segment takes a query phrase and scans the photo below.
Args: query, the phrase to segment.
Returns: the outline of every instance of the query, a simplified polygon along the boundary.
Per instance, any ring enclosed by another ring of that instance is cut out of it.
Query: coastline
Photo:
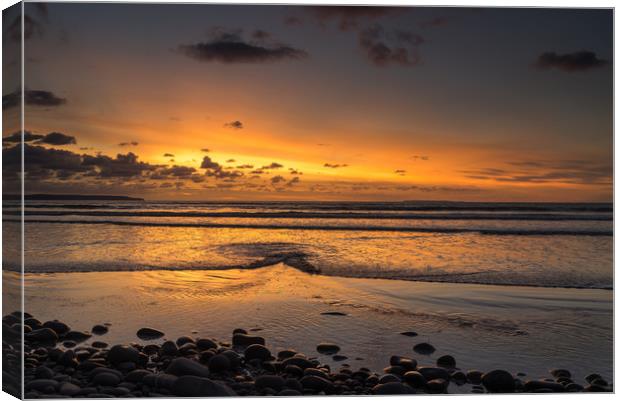
[[[268,347],[275,353],[291,347],[335,368],[346,362],[353,370],[365,367],[380,373],[391,355],[402,355],[416,359],[420,365],[434,365],[437,357],[444,354],[454,355],[461,370],[478,369],[485,371],[501,368],[515,374],[524,372],[523,381],[549,376],[549,369],[567,368],[579,379],[594,372],[610,379],[612,372],[612,292],[607,290],[522,287],[347,278],[308,274],[282,264],[252,270],[194,271],[154,271],[25,274],[27,311],[42,321],[58,319],[79,330],[87,330],[95,324],[111,323],[109,332],[97,339],[112,344],[126,344],[137,341],[135,334],[140,327],[155,327],[166,333],[165,338],[172,339],[187,335],[228,340],[232,331],[240,327],[266,338]],[[316,352],[316,345],[325,341],[339,344],[347,360],[337,362]],[[431,355],[418,355],[411,347],[420,342],[430,342],[439,350]],[[406,337],[400,332],[417,331],[418,337]],[[449,391],[470,392],[470,388],[458,386]]]

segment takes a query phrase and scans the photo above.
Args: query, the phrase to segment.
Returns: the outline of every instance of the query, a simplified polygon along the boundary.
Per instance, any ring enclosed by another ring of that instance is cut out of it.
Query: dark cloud
[[[210,151],[211,150],[207,148],[203,148],[202,147],[201,152],[209,153]]]
[[[244,173],[240,171],[236,171],[226,170],[218,163],[214,161],[209,157],[205,156],[201,164],[201,168],[206,170],[205,175],[209,177],[213,177],[217,179],[234,180],[244,176]]]
[[[32,106],[53,107],[62,105],[66,103],[66,99],[58,97],[53,93],[49,91],[39,90],[30,90],[26,89],[24,92],[25,96],[24,104]],[[21,97],[21,90],[17,90],[13,92],[3,96],[3,111],[20,105]]]
[[[394,173],[402,176],[406,175],[406,170],[398,169],[394,171]]]
[[[413,158],[411,159],[418,161],[418,160],[423,161],[428,161],[429,159],[429,157],[428,156],[420,155],[414,155],[410,157]]]
[[[103,155],[98,155],[94,156],[88,155],[83,155],[83,165],[96,168],[94,176],[100,178],[127,178],[140,176],[144,173],[154,171],[162,166],[154,165],[144,162],[138,161],[138,156],[131,152],[125,154],[117,154],[116,158]]]
[[[193,175],[196,171],[196,169],[192,167],[184,166],[178,166],[177,165],[167,168],[158,169],[155,174],[151,174],[150,178],[157,179],[161,177],[168,177],[170,176],[178,178],[188,178]]]
[[[331,21],[335,21],[340,30],[345,31],[357,28],[362,20],[374,20],[385,16],[389,14],[396,14],[403,10],[397,7],[382,7],[360,6],[312,6],[310,7],[305,7],[317,20],[320,24],[324,25]]]
[[[510,183],[538,183],[542,184],[547,183],[579,184],[586,185],[611,185],[613,169],[611,165],[603,163],[598,163],[582,160],[565,160],[563,161],[535,161],[513,162],[506,163],[512,168],[484,168],[473,170],[468,170],[460,171],[468,178],[480,180],[492,180],[497,182]]]
[[[227,162],[225,163],[233,163],[237,160],[233,159],[229,159],[225,161]]]
[[[375,65],[381,67],[388,66],[392,64],[404,66],[417,66],[421,61],[418,49],[420,45],[424,43],[424,38],[412,32],[400,30],[395,30],[387,33],[381,25],[375,25],[359,32],[359,44],[361,48],[366,54],[367,58]]]
[[[24,142],[34,142],[38,144],[60,145],[77,144],[75,137],[63,134],[58,132],[54,132],[44,135],[38,134],[34,134],[29,131],[24,131],[24,135],[23,138]],[[21,132],[16,132],[11,135],[7,137],[3,138],[3,143],[14,143],[21,142],[22,138]]]
[[[284,167],[282,164],[276,162],[272,162],[271,164],[264,166],[261,167],[262,170],[277,169]]]
[[[168,153],[164,153],[163,157],[175,157],[174,154]]]
[[[288,187],[291,187],[299,183],[300,182],[300,178],[296,176],[297,177],[294,177],[286,183],[287,188]]]
[[[254,166],[250,164],[242,164],[244,165],[240,165],[235,168],[239,169],[250,169],[254,168]]]
[[[258,41],[246,41],[242,39],[240,31],[235,31],[231,32],[217,32],[213,38],[209,41],[188,45],[180,45],[178,49],[182,54],[199,61],[206,62],[237,63],[263,63],[287,60],[299,60],[307,57],[308,53],[303,50],[282,44],[264,44],[262,40]]]
[[[24,164],[24,171],[26,174],[26,180],[61,179],[66,179],[75,175],[88,172],[92,170],[92,166],[84,165],[81,156],[75,153],[69,151],[43,147],[34,145],[24,144],[23,147],[25,160],[28,162]],[[3,177],[6,179],[18,179],[18,174],[21,170],[21,153],[22,149],[21,144],[3,149]]]
[[[238,120],[234,120],[236,121],[229,122],[223,125],[225,126],[225,127],[233,129],[243,129],[244,127],[243,123],[240,121]]]
[[[341,168],[348,167],[348,164],[338,164],[326,163],[325,162],[324,167],[331,168]]]
[[[136,141],[132,141],[130,142],[122,142],[117,145],[121,147],[133,146],[137,146],[140,144]]]
[[[286,179],[280,175],[279,175],[272,177],[270,180],[273,186],[274,185],[287,181],[286,180]]]
[[[204,156],[203,160],[201,164],[200,168],[205,169],[221,169],[221,165],[219,163],[212,161],[212,159],[208,156]]]
[[[300,171],[293,168],[289,168],[289,171],[291,175],[303,175],[303,172]]]
[[[76,140],[74,136],[67,135],[57,132],[53,132],[44,136],[35,142],[38,143],[54,145],[62,145],[77,144]]]
[[[558,54],[554,52],[545,52],[539,56],[535,63],[536,67],[543,70],[556,69],[567,72],[578,72],[598,68],[607,65],[609,61],[598,58],[594,52],[584,50],[572,53],[562,54]]]

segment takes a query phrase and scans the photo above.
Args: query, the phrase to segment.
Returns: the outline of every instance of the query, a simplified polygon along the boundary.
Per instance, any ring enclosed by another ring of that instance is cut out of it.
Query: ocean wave
[[[613,217],[609,214],[584,214],[544,213],[535,214],[527,213],[463,213],[413,214],[341,212],[309,212],[291,211],[269,212],[193,212],[185,211],[181,212],[169,211],[81,211],[73,210],[69,211],[31,210],[25,210],[24,216],[52,216],[56,217],[69,216],[100,217],[166,217],[189,218],[230,218],[253,219],[357,219],[380,220],[476,220],[561,221],[612,221]],[[7,210],[3,213],[8,216],[21,216],[21,211]]]
[[[305,230],[338,231],[381,232],[402,232],[448,234],[465,234],[469,233],[485,235],[520,235],[559,236],[563,235],[578,236],[613,236],[613,230],[582,230],[532,229],[528,230],[520,229],[498,229],[476,228],[440,228],[385,226],[356,226],[350,225],[346,226],[314,225],[266,224],[205,223],[183,223],[179,222],[167,223],[110,220],[60,220],[26,219],[26,224],[68,224],[101,225],[133,226],[154,227],[209,228],[250,229],[279,230]],[[16,219],[3,219],[4,222],[21,222]]]

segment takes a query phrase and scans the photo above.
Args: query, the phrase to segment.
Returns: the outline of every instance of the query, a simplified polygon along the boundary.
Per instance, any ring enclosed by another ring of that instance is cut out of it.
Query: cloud
[[[234,120],[236,121],[229,122],[223,125],[225,126],[225,127],[233,129],[243,129],[244,127],[243,123],[240,121],[238,120]]]
[[[44,135],[38,134],[34,134],[29,131],[24,131],[23,138],[24,142],[34,142],[38,144],[63,145],[73,144],[77,144],[75,137],[63,134],[58,132],[54,132]],[[21,142],[22,138],[21,132],[16,132],[4,138],[3,139],[3,143],[16,143]]]
[[[132,141],[130,142],[122,142],[117,145],[121,147],[133,146],[137,146],[140,144],[136,141]]]
[[[338,164],[326,163],[325,162],[324,167],[331,168],[342,168],[350,166],[347,164]]]
[[[410,158],[416,161],[428,161],[429,159],[429,157],[428,156],[420,155],[414,155]]]
[[[484,168],[473,170],[465,170],[461,171],[467,178],[479,180],[492,180],[497,182],[508,183],[557,184],[600,185],[611,185],[613,168],[608,164],[582,160],[561,160],[559,161],[536,161],[508,162],[509,168]]]
[[[299,183],[300,182],[300,178],[296,176],[297,177],[294,177],[290,180],[286,184],[287,187],[291,187]]]
[[[76,174],[85,173],[92,170],[92,167],[83,164],[81,156],[75,153],[69,151],[43,147],[34,145],[24,144],[23,146],[24,156],[27,161],[24,165],[24,170],[27,180],[60,179],[68,179]],[[6,179],[18,179],[18,174],[21,170],[21,155],[22,149],[21,145],[17,145],[3,149],[3,177]]]
[[[389,14],[401,13],[402,9],[395,7],[380,7],[358,6],[313,6],[304,8],[312,14],[322,26],[331,21],[335,21],[340,30],[345,31],[357,28],[360,24],[360,20],[374,20],[385,16]]]
[[[212,161],[212,159],[208,156],[204,156],[203,160],[201,164],[200,168],[205,169],[221,169],[221,165],[219,163]]]
[[[608,64],[608,60],[599,59],[595,53],[591,51],[582,50],[577,52],[564,54],[558,54],[554,52],[546,52],[541,54],[536,61],[534,65],[539,69],[544,70],[555,69],[567,72],[579,72],[597,68],[604,66]]]
[[[282,164],[276,162],[272,162],[271,164],[264,166],[261,167],[262,170],[277,169],[284,167]]]
[[[398,169],[394,171],[395,174],[403,176],[406,175],[406,170]]]
[[[40,143],[54,145],[64,145],[75,144],[77,143],[75,137],[57,132],[53,132],[44,136],[35,142]]]
[[[417,66],[421,61],[418,51],[419,46],[425,42],[424,38],[419,35],[409,31],[397,30],[390,32],[386,32],[382,26],[378,25],[372,26],[359,32],[359,44],[361,49],[365,52],[368,59],[376,66],[383,67],[388,66],[392,64],[404,66]]]
[[[270,180],[273,186],[274,185],[287,181],[286,180],[286,179],[280,175],[279,175],[272,177]]]
[[[178,166],[176,165],[168,168],[158,169],[156,174],[149,176],[153,179],[158,179],[161,177],[165,177],[170,176],[180,178],[188,178],[193,175],[196,171],[196,169],[192,167],[184,166]]]
[[[190,58],[203,62],[219,62],[228,64],[235,63],[264,63],[288,60],[299,60],[308,57],[308,53],[306,51],[282,44],[265,44],[262,40],[258,41],[244,41],[241,37],[240,31],[234,32],[217,32],[215,36],[210,41],[187,45],[179,45],[179,52]]]
[[[210,152],[210,149],[206,148],[202,148],[201,151],[201,152],[208,153]]]
[[[300,171],[293,168],[289,168],[289,171],[291,175],[303,175],[303,172]]]
[[[233,163],[237,160],[233,159],[229,159],[225,161],[227,162],[225,163]]]
[[[30,90],[26,89],[24,92],[25,96],[24,103],[31,106],[50,107],[54,107],[62,105],[66,103],[66,99],[56,96],[53,92],[41,90]],[[21,99],[21,90],[17,90],[13,92],[3,96],[3,110],[5,110],[19,106]]]
[[[83,160],[82,165],[87,166],[94,167],[96,171],[94,175],[100,178],[125,178],[141,176],[143,173],[153,171],[162,166],[149,164],[149,163],[138,161],[138,156],[131,152],[124,154],[117,154],[116,158],[103,155],[98,155],[94,156],[88,155],[83,155]]]
[[[163,157],[175,157],[174,154],[169,153],[165,153],[164,152]]]
[[[244,164],[242,165],[236,166],[237,169],[250,169],[254,168],[254,166],[250,164]]]

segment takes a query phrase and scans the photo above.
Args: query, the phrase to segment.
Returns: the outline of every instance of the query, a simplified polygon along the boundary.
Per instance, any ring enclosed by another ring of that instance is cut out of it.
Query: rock
[[[271,352],[265,346],[258,344],[253,344],[246,348],[244,355],[247,362],[254,359],[259,359],[263,361],[267,360],[271,358]]]
[[[377,395],[392,395],[411,394],[415,394],[415,390],[407,385],[397,382],[392,382],[390,383],[378,384],[372,388],[372,392]]]
[[[215,382],[206,378],[193,376],[182,376],[177,379],[172,387],[172,395],[183,397],[219,397],[236,396],[237,394],[229,387],[223,384]]]
[[[148,374],[143,377],[142,382],[148,386],[153,388],[162,389],[170,390],[174,385],[178,379],[175,375],[165,374]]]
[[[71,340],[77,342],[82,342],[88,339],[92,336],[90,333],[86,332],[75,331],[71,330],[64,335],[64,339],[69,340]]]
[[[447,389],[449,382],[443,379],[435,379],[428,381],[427,386],[429,393],[434,394],[438,394],[445,393]]]
[[[329,311],[325,312],[322,312],[321,315],[338,316],[347,316],[347,314],[342,312],[334,311]]]
[[[63,346],[66,348],[72,348],[77,346],[77,343],[73,341],[68,340],[63,342]]]
[[[303,387],[299,381],[300,380],[298,380],[294,378],[287,378],[285,381],[285,387],[287,388],[296,390],[301,392],[302,390],[303,392]]]
[[[75,352],[71,350],[66,350],[60,357],[57,362],[61,365],[69,367],[72,367],[77,366],[77,362],[75,358]]]
[[[296,365],[290,364],[286,366],[285,365],[284,371],[286,374],[291,375],[298,377],[301,377],[303,374],[303,369]]]
[[[44,343],[55,343],[58,341],[59,337],[57,333],[49,327],[44,327],[46,328],[37,329],[25,334],[24,337],[27,341],[39,342]]]
[[[347,356],[341,355],[334,355],[333,354],[332,359],[337,362],[347,360],[348,358]]]
[[[236,352],[232,350],[228,350],[221,352],[220,356],[221,355],[222,355],[229,359],[231,368],[233,369],[237,369],[241,364],[242,359],[241,355]]]
[[[260,375],[255,380],[255,386],[259,389],[270,388],[277,391],[281,391],[285,386],[285,381],[282,377],[275,375]]]
[[[515,380],[512,375],[508,372],[503,370],[494,370],[487,373],[482,376],[482,383],[485,388],[490,392],[495,393],[513,393],[515,389]]]
[[[438,379],[442,379],[447,381],[450,380],[450,376],[449,372],[445,369],[440,367],[419,367],[418,372],[424,376],[427,381]]]
[[[554,392],[563,392],[567,389],[561,384],[549,381],[539,380],[529,380],[524,385],[524,392],[537,392],[542,389],[548,390]]]
[[[45,392],[51,388],[55,390],[59,384],[58,381],[50,379],[35,379],[25,383],[25,388],[24,386],[25,391],[35,390]]]
[[[125,362],[133,362],[137,363],[140,358],[138,350],[131,346],[123,345],[114,345],[109,351],[107,355],[107,361],[113,365],[119,364]]]
[[[220,354],[218,354],[209,359],[208,363],[208,367],[210,371],[215,373],[224,372],[231,369],[231,362],[227,356]]]
[[[218,347],[217,343],[215,341],[208,339],[199,339],[196,341],[196,345],[199,350],[217,349]]]
[[[115,386],[121,382],[119,381],[121,381],[117,375],[111,373],[103,372],[104,373],[100,373],[93,377],[93,383],[98,385],[105,386]]]
[[[177,376],[183,376],[190,375],[188,376],[208,377],[209,373],[208,368],[193,360],[183,357],[179,357],[174,359],[166,369],[166,373]]]
[[[483,374],[481,371],[475,370],[469,370],[466,374],[467,379],[469,383],[476,385],[478,385],[482,382],[482,378]]]
[[[576,383],[568,383],[570,384],[566,385],[566,391],[571,392],[580,392],[584,390],[584,387]]]
[[[414,388],[423,388],[427,385],[427,381],[424,376],[420,373],[416,371],[410,371],[406,373],[405,373],[403,377],[403,380],[408,384]]]
[[[153,355],[159,353],[160,347],[159,345],[155,344],[148,344],[144,346],[142,350],[146,355]]]
[[[608,389],[604,387],[592,384],[590,384],[583,389],[584,392],[611,392],[611,389]]]
[[[313,368],[308,368],[304,370],[303,374],[304,376],[311,375],[322,377],[326,379],[329,379],[329,375],[324,371],[319,369]]]
[[[162,355],[168,355],[172,356],[177,355],[178,351],[178,347],[177,346],[174,342],[170,341],[165,341],[162,345],[160,349]]]
[[[255,344],[265,345],[265,339],[261,337],[257,336],[250,336],[242,333],[238,333],[233,335],[233,345],[235,346],[246,347]]]
[[[292,357],[286,359],[282,361],[282,365],[285,367],[289,365],[293,365],[297,366],[303,370],[314,367],[314,366],[311,362],[304,358],[300,357]]]
[[[139,338],[143,340],[151,340],[160,338],[164,336],[164,333],[158,330],[151,328],[146,327],[138,330],[136,334],[138,338]]]
[[[176,345],[179,347],[181,347],[186,344],[190,343],[195,344],[195,340],[191,337],[187,336],[180,336],[176,341]]]
[[[99,341],[95,341],[92,343],[92,347],[102,349],[104,349],[108,347],[108,344],[104,342]]]
[[[554,369],[549,371],[551,373],[553,377],[558,378],[562,377],[567,378],[571,378],[571,372],[565,369]]]
[[[133,383],[141,382],[143,378],[147,375],[153,373],[149,371],[144,369],[135,369],[127,374],[124,378],[124,381],[128,382]]]
[[[406,332],[402,332],[399,334],[409,337],[414,337],[418,336],[418,333],[414,331],[404,331]]]
[[[385,374],[380,377],[379,378],[378,383],[381,384],[389,383],[394,382],[401,382],[400,378],[393,374]]]
[[[248,332],[245,329],[239,328],[237,328],[233,330],[233,335],[236,334],[246,334],[247,336]]]
[[[79,393],[81,389],[80,387],[70,382],[63,382],[60,386],[59,390],[59,394],[71,397]]]
[[[64,323],[57,320],[52,320],[54,321],[48,321],[43,324],[42,327],[51,329],[52,330],[60,337],[69,332],[70,331],[70,327]]]
[[[597,379],[602,379],[602,376],[598,374],[591,374],[585,377],[586,382],[590,383]]]
[[[308,389],[316,391],[324,391],[327,393],[331,393],[334,389],[334,385],[328,380],[322,377],[318,376],[310,375],[306,375],[308,376],[304,376],[300,379],[300,383],[304,389]]]
[[[35,370],[35,378],[38,379],[52,379],[54,375],[54,372],[48,367],[44,366],[40,365],[42,366],[38,366]]]
[[[456,367],[456,362],[455,358],[450,355],[446,355],[439,357],[436,362],[437,366],[448,368],[452,369]]]
[[[292,350],[283,350],[277,353],[277,359],[282,360],[290,358],[296,355],[297,353],[296,351]]]
[[[327,355],[330,355],[338,353],[340,351],[340,347],[337,345],[329,343],[322,343],[318,345],[317,345],[316,349],[319,353]]]
[[[413,359],[395,355],[390,358],[390,365],[394,365],[403,367],[406,371],[408,371],[415,370],[417,366],[417,361]]]
[[[466,383],[467,382],[467,378],[466,374],[461,371],[457,371],[451,374],[451,380],[455,383],[460,386]]]
[[[598,378],[594,380],[589,384],[605,387],[609,386],[608,385],[608,382],[601,378]]]
[[[95,325],[91,330],[92,333],[96,335],[102,335],[107,333],[109,328],[104,325]]]
[[[416,352],[423,355],[429,355],[435,352],[435,347],[428,343],[424,342],[423,343],[419,343],[414,346],[413,349]]]

